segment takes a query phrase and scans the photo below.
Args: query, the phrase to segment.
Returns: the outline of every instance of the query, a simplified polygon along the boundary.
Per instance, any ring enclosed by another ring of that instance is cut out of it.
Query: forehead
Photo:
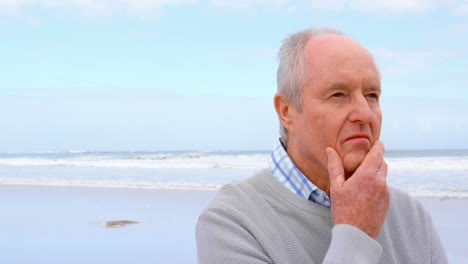
[[[358,82],[362,84],[374,86],[380,86],[380,80],[377,68],[372,57],[368,51],[358,43],[346,37],[333,34],[323,34],[315,37],[309,40],[305,47],[306,62],[310,81],[319,81],[322,86],[328,86],[334,83],[340,83],[344,84],[349,83]]]
[[[331,34],[324,34],[313,37],[306,43],[305,48],[307,58],[312,61],[316,61],[320,62],[324,56],[336,59],[340,58],[347,59],[353,59],[370,60],[373,64],[373,60],[369,52],[361,45],[357,42],[351,39],[344,36],[339,35],[329,33]]]

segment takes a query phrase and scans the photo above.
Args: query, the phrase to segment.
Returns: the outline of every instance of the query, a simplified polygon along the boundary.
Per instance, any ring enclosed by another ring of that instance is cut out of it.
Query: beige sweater
[[[254,263],[368,263],[447,263],[447,257],[431,218],[420,202],[399,190],[390,187],[390,207],[383,226],[376,241],[358,229],[349,225],[341,225],[333,226],[330,209],[302,198],[289,191],[283,186],[266,170],[262,170],[250,178],[225,185],[216,195],[200,216],[196,230],[196,237],[199,263],[233,263],[245,264]]]

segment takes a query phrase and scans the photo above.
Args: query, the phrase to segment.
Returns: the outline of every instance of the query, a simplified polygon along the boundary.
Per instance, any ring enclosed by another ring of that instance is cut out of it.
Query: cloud
[[[313,0],[311,1],[310,2],[310,6],[313,8],[319,9],[323,9],[340,10],[346,7],[348,1],[346,0],[331,0],[327,1],[317,0]]]
[[[156,38],[156,33],[152,32],[136,31],[134,31],[130,33],[131,36],[136,37],[143,39],[150,40]]]
[[[257,61],[257,60],[270,59],[274,59],[277,53],[277,49],[272,49],[264,48],[262,49],[253,49],[235,50],[216,52],[214,52],[210,55],[214,57],[230,60],[243,59],[249,59]]]
[[[208,2],[210,6],[228,8],[241,10],[245,10],[249,13],[253,14],[257,13],[259,9],[282,10],[295,10],[299,7],[307,7],[317,9],[340,10],[349,9],[361,12],[369,13],[385,11],[387,13],[418,12],[424,12],[436,8],[438,5],[436,0],[395,0],[391,1],[385,0],[328,0],[330,1],[316,0],[307,1],[303,0],[298,1],[284,0],[209,0]]]
[[[459,6],[454,9],[454,13],[460,15],[468,15],[468,4],[464,4]]]
[[[251,0],[208,0],[208,5],[212,7],[221,8],[227,8],[237,10],[243,10],[250,14],[257,14],[261,10],[273,11],[280,12],[292,13],[296,11],[301,8],[325,9],[334,10],[340,10],[346,7],[346,3],[350,0],[329,0],[327,1],[319,0]]]
[[[10,16],[23,16],[27,9],[37,7],[55,12],[69,12],[73,13],[77,12],[82,15],[89,17],[97,17],[115,14],[121,14],[141,16],[146,18],[157,16],[161,13],[163,8],[170,6],[190,5],[198,3],[198,0],[0,0],[0,13]]]
[[[26,151],[82,149],[95,150],[185,150],[189,149],[208,150],[247,150],[270,149],[278,135],[278,122],[270,99],[259,99],[242,97],[169,94],[112,94],[101,97],[62,97],[58,100],[52,97],[10,97],[0,96],[0,112],[9,114],[0,115],[0,123],[7,128],[0,131],[0,138],[8,138],[8,142],[0,145],[0,151]]]
[[[384,114],[384,120],[382,130],[382,137],[388,148],[393,149],[434,149],[467,148],[468,146],[465,139],[468,128],[468,109],[466,100],[460,100],[433,99],[410,97],[384,97],[382,101],[382,110]]]
[[[384,75],[401,75],[429,69],[436,65],[456,57],[456,53],[452,51],[442,50],[418,51],[401,51],[382,48],[372,49],[371,51],[379,65],[383,65],[382,72],[383,70]]]
[[[457,84],[461,86],[459,87],[464,87],[468,86],[468,76],[465,75],[467,74],[455,74],[450,76],[453,81]]]
[[[264,10],[276,12],[283,10],[286,10],[287,13],[293,12],[297,9],[297,5],[304,1],[277,0],[208,0],[207,5],[212,8],[218,9],[229,10],[237,10],[245,12],[251,15],[255,15],[259,13],[259,11]]]
[[[86,17],[99,17],[120,14],[135,16],[145,18],[152,18],[160,16],[167,7],[188,6],[206,7],[216,9],[224,9],[229,12],[233,10],[239,10],[254,15],[262,11],[293,13],[304,8],[335,10],[343,10],[347,9],[367,13],[386,13],[423,12],[431,10],[440,5],[448,5],[452,6],[459,5],[459,1],[455,1],[448,3],[449,0],[395,0],[391,1],[385,0],[330,0],[326,1],[320,0],[0,0],[0,13],[10,16],[24,16],[25,10],[31,10],[38,7],[53,12],[77,13]],[[468,14],[468,5],[465,4],[456,9],[455,13],[464,14]]]
[[[460,25],[456,25],[451,28],[451,31],[455,33],[468,33],[468,24],[458,24]]]
[[[348,3],[351,9],[366,12],[384,11],[397,13],[404,12],[422,12],[430,10],[438,6],[434,0],[395,0],[391,1],[385,0],[373,0],[375,1],[367,0],[350,0]]]

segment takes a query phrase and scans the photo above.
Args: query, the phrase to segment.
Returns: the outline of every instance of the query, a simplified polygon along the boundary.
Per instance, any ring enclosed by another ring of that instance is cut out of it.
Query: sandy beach
[[[67,187],[24,186],[0,185],[0,207],[2,214],[0,221],[0,263],[178,263],[196,263],[196,251],[194,233],[195,226],[199,213],[214,194],[213,191],[167,190],[141,189],[97,188]],[[450,263],[468,263],[468,229],[465,225],[468,221],[468,199],[454,199],[442,200],[430,198],[420,198],[431,213],[449,256]],[[106,222],[121,220],[137,222],[116,228],[115,222],[106,226]]]
[[[194,230],[198,215],[215,192],[205,191],[194,191],[94,188],[23,186],[0,186],[0,207],[2,214],[0,221],[0,263],[196,263],[196,254]],[[126,220],[140,222],[119,228],[106,228],[105,221]]]

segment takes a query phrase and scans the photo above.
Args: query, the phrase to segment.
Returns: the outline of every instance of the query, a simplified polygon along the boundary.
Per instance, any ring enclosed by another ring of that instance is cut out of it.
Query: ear
[[[286,99],[284,94],[280,92],[279,92],[275,94],[274,99],[274,105],[279,119],[282,124],[286,129],[288,132],[288,134],[293,133],[293,119],[294,109]]]

